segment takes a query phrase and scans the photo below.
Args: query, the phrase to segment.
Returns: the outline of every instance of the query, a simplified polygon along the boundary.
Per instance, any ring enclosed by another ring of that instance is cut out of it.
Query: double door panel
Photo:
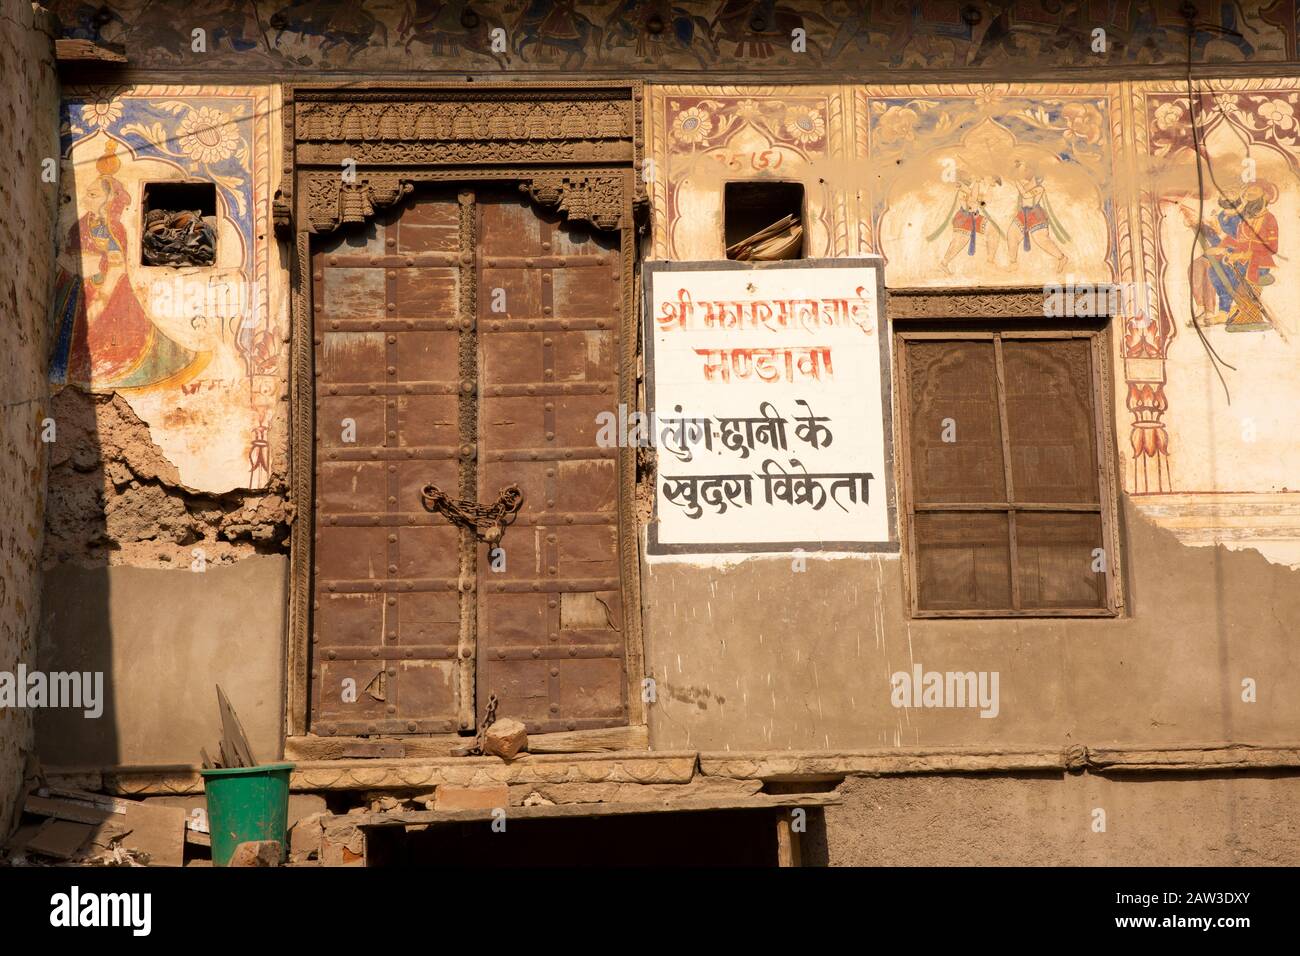
[[[337,735],[473,733],[495,694],[498,715],[523,719],[533,733],[623,725],[627,720],[617,449],[598,446],[596,415],[618,407],[620,368],[618,341],[623,275],[617,235],[573,227],[539,210],[515,190],[488,188],[427,190],[359,227],[332,235],[313,249],[312,272],[316,389],[316,492],[313,590],[312,732]],[[431,483],[453,497],[490,504],[512,483],[523,492],[523,507],[496,547],[421,505],[421,489]]]

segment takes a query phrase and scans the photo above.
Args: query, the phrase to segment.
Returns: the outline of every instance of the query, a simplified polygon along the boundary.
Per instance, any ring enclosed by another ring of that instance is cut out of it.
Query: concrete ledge
[[[842,803],[836,794],[791,794],[787,795],[759,795],[741,798],[686,798],[647,802],[570,804],[547,806],[420,811],[400,811],[331,816],[321,821],[326,825],[333,823],[361,828],[387,826],[418,826],[443,823],[492,821],[497,810],[505,809],[509,820],[573,818],[709,811],[833,806]]]
[[[682,752],[625,751],[585,754],[528,754],[507,762],[494,757],[450,757],[300,761],[290,779],[293,791],[410,789],[440,786],[477,787],[505,784],[683,784],[709,777],[777,782],[830,781],[852,776],[1088,771],[1103,775],[1146,772],[1183,773],[1300,768],[1300,745],[1270,745],[1248,743],[1191,745],[1166,749],[1121,746],[1033,750],[950,748],[905,750],[728,752]],[[49,767],[44,774],[51,785],[129,796],[203,793],[202,780],[195,766],[159,767]]]
[[[1130,772],[1202,772],[1278,768],[1300,768],[1300,745],[1283,745],[1206,743],[1164,749],[1116,745],[1102,748],[1075,746],[1059,750],[1038,750],[951,748],[903,750],[748,752],[706,752],[699,755],[701,775],[772,781],[826,780],[851,776],[867,776],[958,773],[1000,773],[1085,770],[1103,775]]]
[[[1099,774],[1113,774],[1143,772],[1206,772],[1220,770],[1252,770],[1276,768],[1300,768],[1300,745],[1285,747],[1246,744],[1193,746],[1179,749],[1156,750],[1139,748],[1089,748],[1088,753],[1088,769]]]
[[[493,757],[301,761],[290,776],[292,791],[365,790],[435,787],[441,785],[476,787],[497,784],[554,783],[687,783],[696,775],[696,752],[625,751],[613,753],[575,755],[559,754],[523,755],[509,762]],[[121,795],[187,794],[203,792],[202,780],[195,766],[96,769],[92,768],[48,768],[47,779]]]
[[[717,752],[700,754],[700,768],[703,775],[774,781],[826,780],[858,775],[1039,771],[1064,771],[1080,764],[1083,748],[1072,748],[1073,752],[1060,750],[1004,750],[982,751],[958,748],[945,748],[919,751],[883,750],[830,752]]]

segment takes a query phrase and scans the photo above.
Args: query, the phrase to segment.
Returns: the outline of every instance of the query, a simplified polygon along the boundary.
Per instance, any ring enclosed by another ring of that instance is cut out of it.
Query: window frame
[[[891,315],[894,383],[899,532],[902,537],[904,583],[912,619],[993,618],[1030,619],[1053,618],[1114,618],[1121,614],[1124,605],[1118,523],[1118,499],[1112,407],[1113,381],[1110,369],[1110,324],[1108,315],[1060,323],[1043,317],[1043,290],[1032,291],[1011,290],[1001,295],[984,290],[970,290],[975,311],[945,305],[945,300],[963,302],[961,293],[908,296],[902,309],[894,309],[899,296],[891,292],[889,300]],[[913,481],[908,346],[911,341],[990,341],[994,344],[1004,470],[1008,498],[1005,503],[985,502],[916,505]],[[1003,341],[1084,340],[1089,346],[1099,504],[1016,502],[1010,467],[1010,448],[1003,369]],[[926,609],[919,606],[915,521],[917,513],[958,512],[1008,515],[1011,607],[995,609]],[[1103,606],[1092,608],[1025,608],[1020,605],[1020,579],[1017,569],[1016,513],[1031,511],[1099,514],[1106,560]],[[1032,302],[1037,308],[1027,314],[1024,307]]]

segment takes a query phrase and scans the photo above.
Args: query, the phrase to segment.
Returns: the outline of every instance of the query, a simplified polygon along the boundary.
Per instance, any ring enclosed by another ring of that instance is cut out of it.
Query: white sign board
[[[889,400],[889,341],[883,322],[883,265],[877,257],[758,263],[647,263],[644,269],[648,431],[657,450],[656,513],[649,537],[650,553],[822,550],[896,551]]]

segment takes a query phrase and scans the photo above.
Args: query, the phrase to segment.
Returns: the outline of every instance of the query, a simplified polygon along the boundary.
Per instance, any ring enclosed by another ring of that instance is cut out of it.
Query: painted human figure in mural
[[[128,388],[154,385],[183,374],[194,362],[197,354],[175,342],[155,326],[132,286],[127,260],[128,242],[123,215],[130,202],[129,194],[116,175],[122,163],[116,154],[119,144],[110,138],[95,166],[97,175],[79,194],[79,205],[88,210],[69,229],[56,280],[54,353],[51,362],[54,381],[96,388]]]
[[[250,467],[248,487],[252,488],[265,487],[271,476],[269,432],[271,412],[265,408],[258,412],[258,419],[253,428],[253,437],[248,453],[248,459]]]
[[[1269,207],[1278,197],[1278,189],[1273,183],[1261,180],[1248,185],[1235,197],[1221,196],[1217,214],[1198,223],[1196,212],[1184,205],[1179,206],[1183,221],[1196,232],[1199,255],[1192,266],[1192,294],[1198,321],[1205,325],[1222,325],[1231,332],[1277,329],[1262,300],[1262,290],[1275,281],[1272,272],[1278,254],[1279,226]]]
[[[940,265],[944,272],[951,274],[951,263],[964,250],[967,256],[975,257],[978,246],[982,243],[987,261],[993,265],[997,247],[989,230],[996,232],[1000,242],[1005,239],[1005,233],[989,213],[985,196],[990,185],[1002,186],[1000,176],[991,180],[962,171],[958,173],[957,188],[952,204],[938,228],[927,237],[927,242],[933,242],[945,232],[951,231],[950,241],[941,258]]]
[[[1021,159],[1012,163],[1013,184],[1018,193],[1016,212],[1008,232],[1008,249],[1010,265],[1015,266],[1021,251],[1028,252],[1035,246],[1055,260],[1057,273],[1063,273],[1070,256],[1060,246],[1071,239],[1053,212],[1043,177],[1035,174]]]

